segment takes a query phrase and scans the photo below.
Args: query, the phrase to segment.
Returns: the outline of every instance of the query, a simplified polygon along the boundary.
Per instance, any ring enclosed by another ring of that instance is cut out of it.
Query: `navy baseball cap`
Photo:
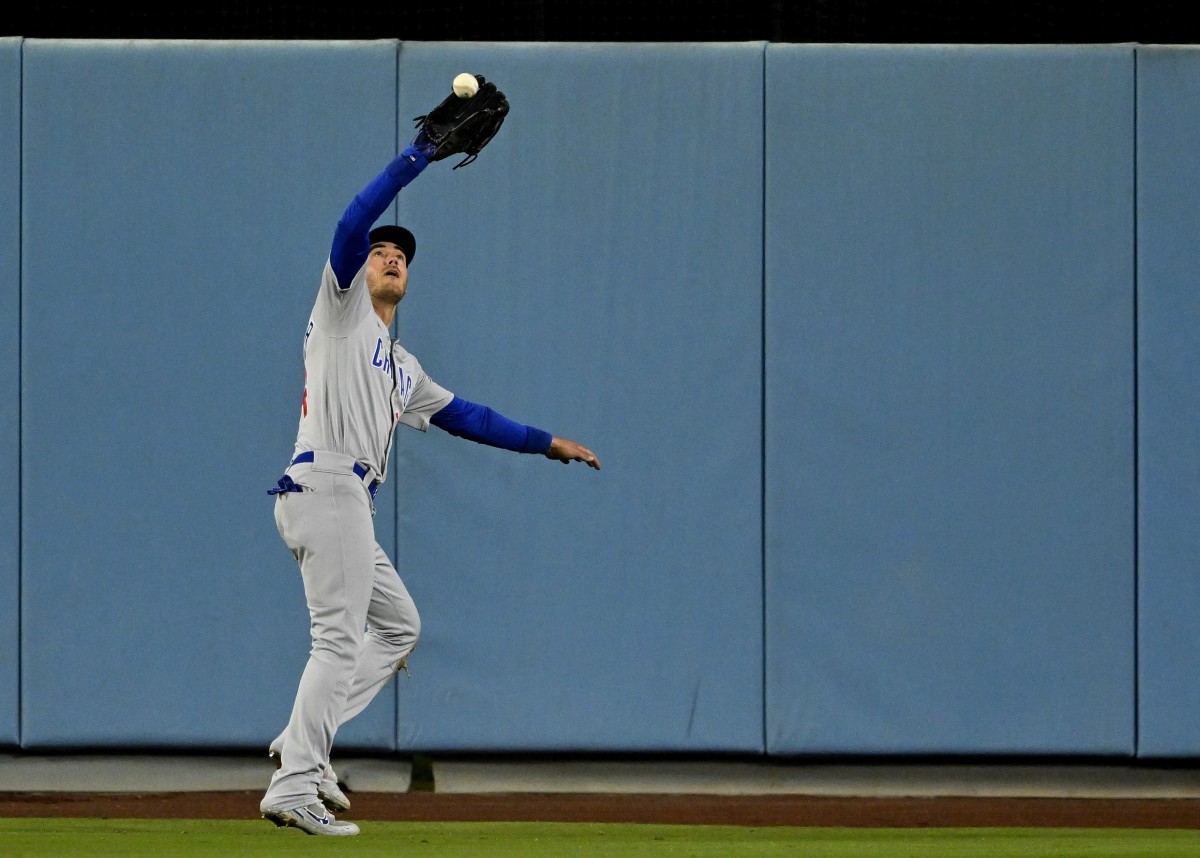
[[[397,225],[385,225],[376,228],[370,232],[369,237],[370,246],[382,241],[392,242],[401,248],[405,255],[407,264],[411,264],[415,256],[416,248],[415,238],[409,230]]]

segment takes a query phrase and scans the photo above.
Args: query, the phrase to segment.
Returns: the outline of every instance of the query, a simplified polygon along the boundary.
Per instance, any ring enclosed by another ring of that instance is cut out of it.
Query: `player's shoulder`
[[[323,290],[328,289],[338,292],[344,292],[353,287],[359,278],[357,276],[350,278],[349,282],[344,283],[340,282],[337,274],[333,266],[331,258],[327,258],[324,266],[322,270],[321,281],[321,287]]]
[[[419,363],[417,356],[410,351],[397,339],[393,346],[395,355],[398,360],[408,360],[415,363]]]

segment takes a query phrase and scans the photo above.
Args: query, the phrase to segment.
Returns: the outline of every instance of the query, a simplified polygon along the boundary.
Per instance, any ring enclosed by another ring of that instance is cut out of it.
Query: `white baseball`
[[[453,90],[459,98],[469,98],[477,93],[479,85],[477,80],[474,75],[465,72],[456,76],[453,81]]]

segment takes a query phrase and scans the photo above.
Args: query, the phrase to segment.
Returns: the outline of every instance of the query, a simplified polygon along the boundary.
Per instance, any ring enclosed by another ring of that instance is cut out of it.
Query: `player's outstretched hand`
[[[599,460],[591,450],[571,440],[554,437],[545,455],[549,458],[566,464],[572,461],[580,461],[597,470],[601,469]]]

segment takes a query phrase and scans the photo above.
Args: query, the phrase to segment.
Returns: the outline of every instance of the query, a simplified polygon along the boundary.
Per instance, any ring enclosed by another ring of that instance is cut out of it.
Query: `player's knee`
[[[420,619],[414,614],[411,622],[397,638],[396,643],[396,651],[399,657],[396,666],[397,674],[401,671],[408,672],[407,662],[419,639],[421,630]]]
[[[372,630],[389,649],[394,652],[397,659],[403,658],[414,648],[421,634],[421,623],[419,615],[414,611],[409,611],[402,617],[397,617],[391,622],[381,623]]]
[[[312,642],[312,654],[321,656],[326,661],[340,665],[353,667],[361,652],[363,645],[363,634],[355,632],[352,628],[325,628],[314,634]]]
[[[393,652],[398,659],[406,657],[414,648],[419,638],[420,632],[420,626],[418,624],[413,626],[407,626],[401,629],[380,630],[378,634],[381,638]]]

